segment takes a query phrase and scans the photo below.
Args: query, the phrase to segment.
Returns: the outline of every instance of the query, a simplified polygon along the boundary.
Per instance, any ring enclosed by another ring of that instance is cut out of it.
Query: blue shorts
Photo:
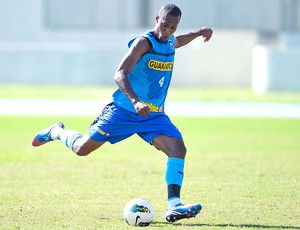
[[[108,141],[112,144],[116,143],[125,139],[136,133],[143,139],[147,142],[151,144],[154,138],[159,136],[164,135],[176,138],[182,138],[182,136],[178,129],[174,126],[168,116],[163,113],[153,113],[149,116],[140,116],[139,114],[131,112],[111,103],[104,108],[102,112],[91,125],[88,131],[90,138],[98,142],[104,142]]]

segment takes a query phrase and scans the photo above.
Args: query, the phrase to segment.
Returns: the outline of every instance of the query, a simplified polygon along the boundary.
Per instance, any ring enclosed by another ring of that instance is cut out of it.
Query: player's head
[[[159,17],[164,17],[168,15],[172,16],[173,17],[179,17],[180,20],[181,16],[181,10],[174,4],[165,4],[167,5],[163,5],[160,10],[158,14]]]
[[[176,5],[172,4],[167,4],[163,6],[162,6],[157,16],[156,17],[156,24],[153,30],[155,34],[160,41],[164,42],[168,41],[169,38],[176,30],[181,18],[181,10]]]

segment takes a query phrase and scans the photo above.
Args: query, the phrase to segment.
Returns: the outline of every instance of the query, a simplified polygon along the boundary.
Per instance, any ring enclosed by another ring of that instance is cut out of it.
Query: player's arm
[[[140,37],[133,42],[133,43],[129,49],[128,53],[125,55],[118,67],[115,73],[114,79],[119,88],[129,99],[134,106],[135,110],[142,116],[146,116],[150,115],[150,111],[149,107],[145,104],[141,102],[133,90],[131,85],[128,79],[128,75],[132,70],[143,54],[144,54],[150,51],[151,47],[150,43],[149,42],[146,38]]]
[[[203,27],[195,31],[190,32],[185,34],[179,35],[175,37],[176,48],[178,48],[183,46],[189,43],[196,38],[200,36],[201,36],[204,38],[204,42],[205,42],[209,41],[213,33],[213,31],[211,28],[207,27]]]

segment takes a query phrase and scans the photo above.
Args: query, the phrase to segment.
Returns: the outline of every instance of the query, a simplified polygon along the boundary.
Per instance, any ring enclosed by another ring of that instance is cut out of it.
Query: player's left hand
[[[139,115],[144,116],[149,116],[150,114],[150,109],[147,104],[143,103],[139,101],[137,101],[137,102],[133,104],[135,109],[138,113]]]
[[[204,42],[205,42],[209,41],[212,36],[213,32],[213,30],[211,28],[207,27],[203,27],[199,29],[199,33],[201,37],[202,36],[204,38]]]

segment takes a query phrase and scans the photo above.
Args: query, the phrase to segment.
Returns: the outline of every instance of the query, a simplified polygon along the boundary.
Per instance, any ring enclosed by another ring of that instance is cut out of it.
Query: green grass
[[[185,101],[189,100],[204,101],[231,101],[254,102],[285,102],[300,103],[300,92],[277,92],[267,93],[261,96],[256,96],[250,88],[210,88],[188,87],[171,87],[168,97],[168,100],[175,101]],[[16,85],[0,84],[0,98],[49,98],[58,99],[62,98],[69,99],[101,99],[108,100],[116,88],[115,86],[77,86],[76,85],[70,86],[54,85],[50,86],[40,85]]]
[[[0,229],[132,229],[123,221],[122,214],[123,208],[130,199],[137,197],[144,197],[154,205],[156,212],[154,222],[148,227],[152,229],[300,229],[300,151],[300,119],[286,119],[176,118],[172,119],[184,135],[188,153],[186,161],[185,178],[182,194],[182,200],[187,203],[200,201],[203,205],[203,211],[194,219],[180,221],[174,224],[168,224],[164,219],[166,204],[166,191],[164,181],[166,158],[162,153],[135,136],[115,145],[107,144],[87,157],[78,157],[59,142],[35,148],[31,146],[31,139],[35,132],[57,120],[62,120],[68,128],[72,128],[84,133],[93,117],[45,117],[23,116],[0,116]]]

